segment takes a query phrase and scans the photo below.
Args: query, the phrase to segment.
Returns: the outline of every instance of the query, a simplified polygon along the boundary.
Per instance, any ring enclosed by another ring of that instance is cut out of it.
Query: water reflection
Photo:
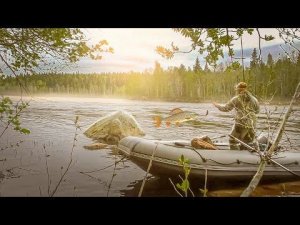
[[[167,177],[151,177],[147,179],[144,187],[142,196],[145,197],[178,197],[178,195],[174,190],[170,183],[170,182]],[[139,193],[143,180],[144,179],[140,179],[130,183],[126,188],[127,189],[120,190],[121,195],[127,197],[137,197]]]
[[[252,195],[253,197],[272,196],[300,196],[300,181],[297,181],[281,183],[269,181],[263,181],[255,190]],[[213,180],[208,179],[207,186],[208,191],[207,196],[210,197],[239,197],[243,191],[249,183],[249,181],[239,181]],[[168,177],[153,177],[147,179],[144,187],[142,197],[179,197],[170,182]],[[143,180],[144,179],[140,179],[130,183],[126,188],[127,189],[120,190],[121,196],[130,197],[137,197],[139,193]],[[190,180],[191,189],[195,197],[204,197],[200,189],[204,189],[204,180],[198,179],[200,180]],[[172,176],[172,180],[174,184],[180,182],[179,178],[177,179]],[[188,196],[190,197],[193,195],[189,191]]]
[[[157,176],[153,176],[147,179],[144,187],[142,196],[145,197],[179,197],[171,183],[169,179],[170,178],[174,184],[181,183],[181,179],[178,177]],[[230,181],[217,179],[218,180],[212,180],[208,177],[206,188],[210,191],[208,192],[217,193],[221,196],[226,196],[226,194],[219,193],[215,191],[222,190],[233,190],[237,187],[246,187],[249,181],[233,181],[235,182]],[[144,179],[140,179],[130,183],[126,188],[127,189],[120,190],[121,195],[128,197],[137,197],[141,187],[143,180]],[[191,190],[196,197],[202,197],[203,195],[200,189],[204,189],[205,182],[203,177],[198,179],[189,179],[190,185]],[[190,191],[187,196],[193,196]]]

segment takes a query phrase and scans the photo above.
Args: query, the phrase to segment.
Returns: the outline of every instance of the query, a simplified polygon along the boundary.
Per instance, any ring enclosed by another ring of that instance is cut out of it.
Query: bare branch
[[[52,192],[51,191],[50,197],[53,197],[61,183],[64,177],[69,170],[70,167],[73,161],[73,153],[75,146],[75,144],[77,140],[77,131],[79,127],[77,124],[78,120],[78,117],[76,117],[75,124],[76,129],[75,130],[75,134],[74,136],[72,148],[70,156],[70,160],[65,171],[64,172],[59,181]]]
[[[173,187],[175,191],[176,191],[179,196],[183,197],[183,195],[179,192],[174,184],[171,179],[170,177],[169,180]]]
[[[270,148],[264,156],[265,157],[261,157],[261,161],[258,169],[256,173],[248,186],[243,192],[241,196],[242,197],[246,197],[250,196],[257,186],[263,175],[264,170],[266,165],[266,160],[271,160],[271,157],[278,145],[281,139],[287,119],[288,119],[291,113],[293,104],[296,100],[296,98],[299,93],[298,91],[300,86],[300,81],[297,86],[293,97],[291,101],[288,109],[284,116],[283,120],[280,126],[274,142]]]
[[[259,57],[260,63],[262,59],[261,58],[261,40],[262,38],[260,34],[259,28],[256,28],[257,34],[258,32],[259,40]]]
[[[142,195],[143,190],[144,188],[145,182],[149,172],[152,165],[152,162],[154,158],[154,155],[158,146],[159,143],[157,143],[155,148],[152,153],[151,158],[148,165],[147,171],[144,178],[139,192],[138,197],[141,197]]]
[[[282,46],[281,44],[280,47],[288,57],[290,60],[291,58],[289,54]]]
[[[189,191],[190,191],[193,197],[195,197],[194,193],[193,192],[189,186]],[[184,181],[184,179],[179,175],[178,175],[181,180]]]

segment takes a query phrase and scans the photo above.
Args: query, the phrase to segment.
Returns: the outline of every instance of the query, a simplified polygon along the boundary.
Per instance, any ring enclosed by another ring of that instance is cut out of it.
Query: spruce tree
[[[195,63],[194,68],[193,66],[193,71],[196,73],[198,73],[202,71],[202,70],[199,59],[198,58],[197,56]]]
[[[255,47],[251,55],[250,68],[251,69],[253,69],[257,67],[259,59],[258,61],[258,58],[256,49]]]

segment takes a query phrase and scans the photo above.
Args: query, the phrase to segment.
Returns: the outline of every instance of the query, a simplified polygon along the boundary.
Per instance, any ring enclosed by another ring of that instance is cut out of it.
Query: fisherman
[[[235,87],[236,92],[236,96],[232,98],[229,102],[224,105],[219,104],[213,101],[213,105],[219,109],[219,110],[224,112],[228,112],[234,109],[236,110],[235,123],[232,128],[231,135],[244,142],[250,145],[254,140],[255,136],[256,122],[256,116],[259,112],[259,105],[258,101],[247,89],[247,84],[244,82],[239,82]],[[235,150],[240,150],[239,146],[237,141],[230,137],[229,139],[230,149]]]

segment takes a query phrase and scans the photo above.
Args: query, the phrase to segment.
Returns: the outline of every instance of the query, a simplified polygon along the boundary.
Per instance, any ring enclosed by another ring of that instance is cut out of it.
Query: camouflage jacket
[[[235,109],[236,111],[235,119],[236,123],[242,126],[249,128],[255,128],[256,126],[256,116],[259,112],[259,105],[258,101],[250,92],[246,91],[242,93],[241,93],[234,97],[228,102],[224,105],[217,104],[216,106],[220,111],[227,112],[232,111],[230,110]]]

